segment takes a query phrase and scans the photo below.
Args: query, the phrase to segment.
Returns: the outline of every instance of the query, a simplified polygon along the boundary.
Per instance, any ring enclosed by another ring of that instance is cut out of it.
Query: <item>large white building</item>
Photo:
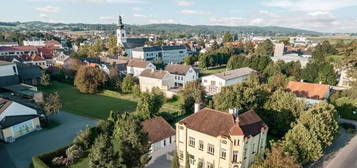
[[[211,95],[214,95],[220,92],[223,87],[232,85],[246,81],[251,73],[256,72],[256,71],[250,68],[247,67],[223,72],[216,74],[206,76],[202,77],[202,84],[205,88],[207,93]]]
[[[170,74],[174,75],[174,83],[175,87],[185,87],[185,86],[187,82],[194,81],[198,80],[198,73],[193,67],[189,65],[179,64],[168,64],[165,68],[165,70],[169,72]]]
[[[41,129],[39,118],[39,115],[38,115],[36,110],[18,103],[16,102],[5,99],[0,98],[0,140],[2,140],[6,142],[12,142],[16,139],[33,131]]]
[[[179,46],[160,46],[146,47],[142,47],[134,48],[132,51],[132,56],[133,58],[142,59],[148,61],[162,60],[164,64],[173,63],[181,63],[184,61],[184,57],[189,55],[188,54],[186,47],[182,45],[177,45]]]

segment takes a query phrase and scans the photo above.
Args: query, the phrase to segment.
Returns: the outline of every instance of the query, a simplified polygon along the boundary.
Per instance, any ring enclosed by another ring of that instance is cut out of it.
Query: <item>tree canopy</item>
[[[81,66],[78,71],[77,73],[74,81],[74,85],[78,88],[81,93],[88,93],[92,94],[98,92],[99,89],[104,85],[108,78],[106,74],[101,70],[97,68],[93,67],[85,66]]]

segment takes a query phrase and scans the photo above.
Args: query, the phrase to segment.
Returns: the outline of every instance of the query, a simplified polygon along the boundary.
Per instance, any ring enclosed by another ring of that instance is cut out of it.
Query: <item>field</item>
[[[107,91],[97,94],[90,95],[92,94],[82,94],[74,87],[68,84],[61,83],[57,82],[53,82],[53,85],[48,88],[41,89],[45,92],[51,92],[56,91],[59,93],[63,106],[62,110],[68,112],[84,116],[95,119],[105,119],[108,117],[110,110],[121,112],[131,112],[135,111],[137,103],[134,101],[127,99],[122,99],[119,93]]]
[[[222,72],[226,71],[226,66],[221,66],[223,67],[217,67],[215,68],[202,70],[200,75],[203,76],[205,76],[213,74]]]

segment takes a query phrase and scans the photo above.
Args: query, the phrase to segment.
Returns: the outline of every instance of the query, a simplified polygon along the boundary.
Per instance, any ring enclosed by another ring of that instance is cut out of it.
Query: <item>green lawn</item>
[[[221,66],[223,67],[219,67],[210,69],[202,70],[200,75],[203,76],[214,74],[226,71],[226,66]]]
[[[120,93],[110,91],[106,91],[102,93],[96,94],[82,94],[74,87],[68,84],[57,82],[53,82],[53,85],[48,88],[40,89],[45,92],[50,92],[57,91],[60,95],[63,106],[62,110],[68,112],[96,119],[105,119],[108,117],[110,110],[121,112],[131,112],[135,111],[137,103],[134,101],[129,99],[122,99]]]

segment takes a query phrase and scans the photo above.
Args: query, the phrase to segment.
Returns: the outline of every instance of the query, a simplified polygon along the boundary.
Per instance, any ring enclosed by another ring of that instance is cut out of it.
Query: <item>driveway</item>
[[[0,167],[9,168],[28,168],[31,162],[32,156],[40,153],[47,152],[54,149],[65,146],[72,142],[73,138],[84,128],[88,125],[92,126],[96,124],[96,121],[91,119],[86,118],[69,113],[65,112],[61,112],[53,117],[53,118],[62,124],[54,128],[48,130],[44,129],[40,131],[31,133],[22,137],[18,138],[14,143],[6,144],[0,144]]]
[[[321,159],[317,162],[307,167],[316,168],[356,168],[357,166],[357,158],[356,160],[357,152],[357,135],[347,134],[342,128],[339,133],[339,135],[334,143],[325,153],[322,159]],[[350,120],[340,119],[340,122],[345,122],[355,124],[357,127],[357,122],[355,121]]]

